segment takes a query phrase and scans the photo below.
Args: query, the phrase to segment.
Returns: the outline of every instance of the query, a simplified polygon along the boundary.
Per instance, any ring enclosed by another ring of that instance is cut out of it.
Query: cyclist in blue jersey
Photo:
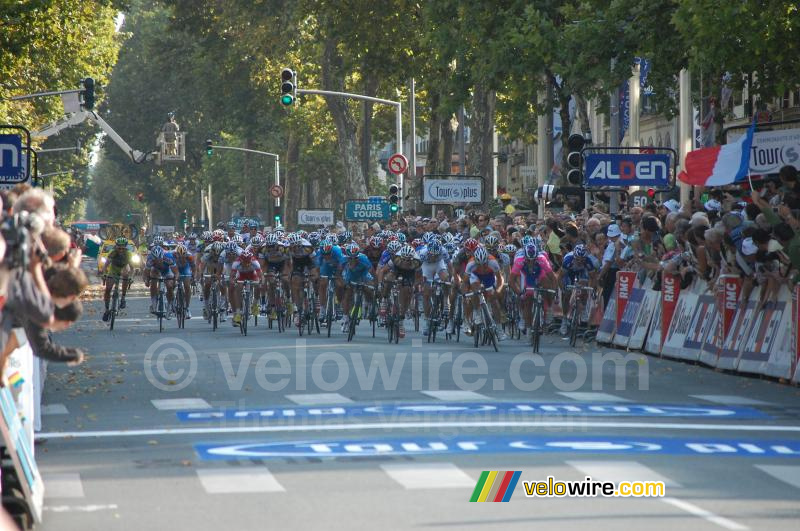
[[[314,258],[319,268],[320,281],[318,293],[320,300],[320,308],[326,308],[327,304],[328,288],[328,284],[332,279],[334,283],[336,296],[340,301],[344,299],[342,275],[343,263],[344,258],[340,247],[331,241],[326,239],[321,243],[319,248],[315,253]],[[321,314],[320,318],[321,322],[325,322],[326,316]]]
[[[342,324],[342,331],[345,332],[349,328],[350,311],[353,299],[353,290],[350,284],[354,282],[360,283],[371,284],[374,279],[372,273],[373,269],[372,264],[369,259],[361,250],[357,243],[352,242],[347,244],[344,250],[343,273],[344,287],[345,291],[343,300],[344,320]],[[365,290],[364,295],[369,299],[371,296],[371,291]]]
[[[600,266],[594,257],[589,254],[586,248],[583,244],[577,244],[572,251],[566,254],[562,262],[562,266],[558,273],[559,282],[562,288],[566,288],[566,286],[578,283],[585,284],[596,288],[597,280],[597,276]],[[570,294],[566,289],[562,289],[562,309],[564,317],[569,315],[569,306]],[[566,335],[568,330],[566,318],[561,321],[560,335]]]
[[[155,245],[148,255],[145,270],[145,285],[149,287],[150,291],[151,301],[150,312],[154,313],[156,308],[158,283],[151,280],[156,280],[160,277],[164,278],[167,289],[167,301],[170,308],[172,307],[174,287],[174,280],[178,275],[178,270],[173,256],[169,253],[165,252],[163,248]]]

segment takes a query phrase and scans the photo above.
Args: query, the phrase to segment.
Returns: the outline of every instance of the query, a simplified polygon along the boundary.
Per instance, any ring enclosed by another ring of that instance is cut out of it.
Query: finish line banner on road
[[[698,437],[689,439],[659,438],[632,438],[613,436],[587,437],[551,437],[516,435],[441,438],[409,436],[405,438],[345,439],[233,443],[205,443],[193,445],[201,460],[269,459],[294,458],[323,458],[463,454],[467,455],[500,453],[513,454],[564,453],[617,455],[644,454],[753,457],[762,458],[800,458],[800,442],[795,440],[721,439]]]

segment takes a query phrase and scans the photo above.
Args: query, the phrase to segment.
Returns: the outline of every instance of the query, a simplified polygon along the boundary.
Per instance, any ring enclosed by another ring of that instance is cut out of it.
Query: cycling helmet
[[[238,251],[239,249],[239,245],[234,241],[229,241],[225,247],[228,252],[234,253]]]
[[[281,228],[276,228],[276,229],[274,232],[279,239],[283,237],[285,233],[284,232]]]
[[[187,249],[184,245],[180,244],[176,246],[175,250],[175,254],[178,256],[184,256],[188,253]]]
[[[453,242],[455,238],[453,234],[448,232],[444,232],[443,237],[444,243],[449,243]]]
[[[320,242],[321,237],[319,233],[317,232],[313,232],[309,233],[307,238],[310,243],[314,246],[316,247]]]
[[[248,249],[248,250],[243,251],[241,255],[239,256],[239,260],[245,262],[249,262],[253,259],[253,255],[252,251]]]
[[[274,233],[269,233],[266,237],[266,245],[271,246],[277,245],[279,239],[277,234],[273,232]]]
[[[287,237],[287,241],[290,245],[294,245],[300,242],[301,241],[301,237],[296,233],[289,233]]]
[[[360,252],[360,249],[357,243],[354,242],[347,245],[344,250],[345,254],[348,258],[353,258],[357,257]]]
[[[539,254],[539,250],[537,246],[533,243],[531,243],[524,247],[525,257],[528,259],[536,259]]]
[[[422,241],[426,244],[430,244],[431,242],[436,240],[437,238],[435,234],[431,232],[425,232],[427,233],[423,234]]]
[[[158,246],[162,246],[164,243],[164,238],[161,236],[155,236],[153,239],[153,245]]]
[[[515,253],[516,253],[517,249],[516,245],[510,244],[506,244],[503,248],[503,252],[508,254]]]
[[[489,255],[487,251],[484,247],[478,247],[474,252],[473,257],[476,263],[480,265],[486,264],[489,259]]]
[[[211,251],[216,254],[218,255],[222,253],[224,249],[224,244],[220,241],[216,241],[212,243],[211,247]]]
[[[424,244],[423,240],[417,238],[413,240],[412,240],[410,244],[414,249],[418,249],[419,248]]]
[[[585,247],[583,244],[579,244],[574,247],[573,253],[576,258],[584,258],[587,256],[587,252]]]
[[[326,241],[323,241],[320,247],[321,252],[324,256],[325,255],[331,254],[333,248],[333,244],[328,240],[324,240]]]
[[[154,260],[161,260],[165,257],[165,253],[163,248],[159,246],[155,246],[150,252],[150,257]]]
[[[403,246],[400,242],[396,240],[391,240],[387,245],[387,250],[388,250],[390,254],[397,254]]]
[[[197,239],[197,234],[193,232],[192,232],[188,234],[187,238],[191,240],[192,239]]]
[[[457,246],[453,243],[445,243],[443,246],[444,250],[450,255],[453,255],[457,250]]]
[[[208,241],[212,239],[213,237],[213,233],[210,231],[204,231],[201,236],[204,241]]]
[[[529,235],[525,235],[522,239],[521,244],[522,242],[523,247],[525,247],[530,243],[532,242],[532,237]]]
[[[264,246],[265,241],[263,237],[257,234],[258,235],[253,236],[250,241],[252,247],[257,249]]]
[[[229,230],[233,229],[234,231],[236,228],[236,224],[233,222],[229,222],[226,224],[226,228]]]
[[[453,241],[457,244],[461,244],[463,240],[463,235],[460,233],[456,233],[453,237]]]
[[[225,233],[221,230],[218,229],[213,232],[213,236],[212,237],[214,241],[217,241],[222,242],[225,237]]]
[[[441,244],[434,240],[430,243],[429,243],[427,247],[427,251],[428,255],[433,256],[440,256],[442,253],[442,248]]]
[[[299,238],[304,239],[308,239],[308,232],[304,230],[301,230],[296,233]]]
[[[539,236],[533,236],[533,241],[537,246],[540,250],[544,249],[545,245],[541,237]]]
[[[243,237],[239,234],[235,234],[230,240],[240,246],[244,243],[244,241]]]
[[[401,232],[402,233],[398,233],[397,237],[398,239],[401,243],[405,243],[406,241],[406,236],[405,234]]]
[[[400,250],[397,256],[408,259],[412,259],[416,258],[416,253],[413,247],[409,245],[404,245]]]
[[[121,247],[127,247],[128,243],[128,239],[124,237],[120,237],[115,240],[115,242],[116,246]]]
[[[397,241],[398,239],[398,235],[393,232],[389,232],[387,236],[387,239],[391,241]]]
[[[495,249],[499,244],[499,238],[493,234],[489,234],[484,240],[484,244],[487,248],[488,249]]]
[[[379,249],[382,247],[382,242],[383,244],[382,238],[379,236],[372,236],[368,241],[368,245],[372,248]]]
[[[464,244],[464,248],[468,251],[472,253],[474,253],[479,246],[479,243],[476,239],[472,238],[468,238]]]

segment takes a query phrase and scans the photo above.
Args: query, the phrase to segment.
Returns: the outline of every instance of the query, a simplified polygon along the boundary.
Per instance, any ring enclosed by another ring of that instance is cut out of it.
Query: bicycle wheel
[[[110,330],[114,329],[115,320],[117,311],[119,294],[118,293],[118,284],[115,284],[114,290],[112,294],[111,306],[110,325]]]
[[[242,312],[240,324],[240,329],[243,335],[247,336],[247,328],[249,319],[250,307],[251,301],[249,291],[244,294],[242,305]]]
[[[179,329],[184,328],[184,313],[183,309],[184,303],[184,296],[182,284],[179,279],[178,289],[177,289],[175,305],[176,309],[176,319]]]
[[[578,327],[579,318],[578,311],[578,303],[576,300],[573,305],[572,311],[570,313],[570,336],[569,343],[571,347],[575,347],[577,341]]]
[[[218,327],[218,291],[217,286],[212,286],[212,295],[211,316],[213,331],[216,331]]]
[[[484,327],[484,340],[486,344],[491,343],[493,347],[496,352],[498,351],[496,334],[495,332],[496,328],[487,305],[482,306],[483,319],[485,324]]]
[[[539,353],[539,344],[541,332],[541,321],[540,308],[538,303],[534,301],[533,312],[533,321],[531,333],[531,337],[533,353]]]
[[[333,318],[333,301],[332,296],[329,292],[326,307],[326,316],[327,337],[331,337],[331,333]]]
[[[306,313],[302,305],[297,311],[298,317],[298,323],[297,325],[299,336],[302,337],[306,324],[305,319],[306,321]]]
[[[159,332],[163,332],[164,309],[164,298],[163,293],[160,293],[158,300],[158,308]]]
[[[420,318],[420,313],[419,309],[421,301],[418,293],[414,298],[414,308],[412,313],[414,322],[415,332],[419,332]]]

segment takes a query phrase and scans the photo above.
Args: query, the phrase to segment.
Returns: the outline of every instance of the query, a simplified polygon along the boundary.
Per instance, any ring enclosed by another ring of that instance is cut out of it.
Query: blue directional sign
[[[586,165],[585,172],[588,187],[622,187],[639,186],[657,188],[665,188],[669,186],[670,172],[670,154],[631,153],[619,154],[595,153],[586,153],[585,158]]]
[[[598,436],[594,437],[565,435],[557,436],[543,436],[523,434],[508,434],[497,436],[424,437],[411,434],[406,437],[372,437],[360,439],[334,439],[287,441],[275,441],[271,436],[264,441],[202,443],[193,445],[199,457],[204,460],[265,459],[278,458],[325,458],[391,456],[412,456],[456,454],[468,455],[500,453],[515,454],[566,453],[591,455],[662,454],[706,456],[725,456],[765,458],[800,458],[800,443],[796,440],[723,439],[701,436],[691,438]]]
[[[22,141],[20,136],[15,134],[0,134],[0,183],[7,184],[13,184],[26,181],[26,158],[22,146]]]
[[[381,221],[390,219],[390,205],[386,202],[377,202],[368,200],[366,201],[347,201],[345,207],[345,221],[360,221],[364,222]]]

